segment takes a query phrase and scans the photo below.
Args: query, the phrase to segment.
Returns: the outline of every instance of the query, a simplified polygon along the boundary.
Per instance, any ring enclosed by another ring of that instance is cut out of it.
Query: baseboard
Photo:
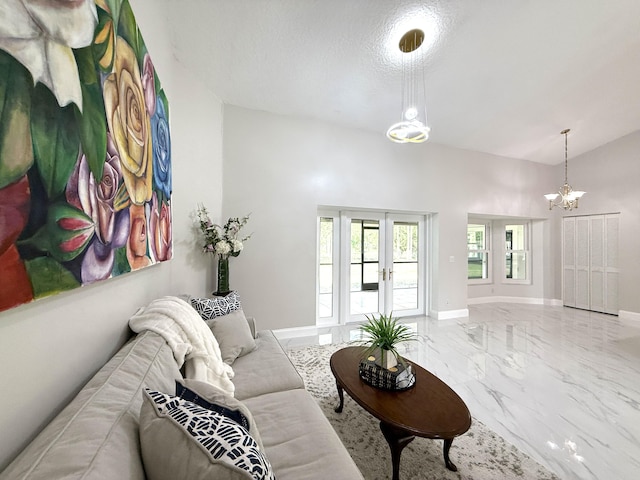
[[[620,319],[633,321],[636,322],[640,322],[640,313],[636,312],[626,311],[620,310],[618,313]]]
[[[305,326],[303,327],[296,327],[277,329],[273,330],[275,336],[279,339],[284,339],[301,337],[312,336],[318,335],[318,330],[323,327],[313,326]]]
[[[507,303],[528,304],[539,305],[562,306],[562,301],[558,299],[550,299],[527,297],[499,296],[489,296],[487,297],[482,297],[468,298],[467,303],[470,305],[492,303]]]
[[[467,317],[469,316],[469,309],[459,309],[457,310],[452,310],[442,311],[430,310],[429,317],[439,320],[444,320],[456,318]]]

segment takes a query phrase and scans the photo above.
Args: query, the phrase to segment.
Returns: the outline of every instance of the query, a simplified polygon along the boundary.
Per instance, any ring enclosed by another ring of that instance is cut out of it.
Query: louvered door
[[[589,241],[590,245],[589,252],[589,273],[590,277],[589,288],[589,304],[588,309],[600,312],[605,312],[605,256],[604,251],[605,239],[604,216],[594,216],[589,218]]]
[[[604,312],[617,315],[619,310],[618,301],[619,265],[618,254],[619,228],[620,221],[619,214],[607,215],[604,220],[605,224],[605,240],[604,253],[605,263],[604,267],[605,283],[605,299]]]
[[[589,245],[590,241],[589,234],[589,217],[575,217],[575,224],[575,283],[575,297],[576,295],[575,308],[590,309],[590,302],[589,287],[590,283],[589,274]]]
[[[619,214],[570,217],[563,218],[563,305],[612,314],[618,314],[618,278],[619,274],[618,255]]]
[[[575,218],[568,217],[563,220],[563,281],[563,302],[565,306],[575,307],[576,303],[575,284],[576,284],[575,265]]]

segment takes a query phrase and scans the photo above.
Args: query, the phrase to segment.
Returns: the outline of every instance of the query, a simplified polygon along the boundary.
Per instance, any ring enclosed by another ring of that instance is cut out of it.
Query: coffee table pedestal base
[[[457,471],[457,469],[456,465],[452,463],[449,457],[449,451],[453,441],[453,439],[445,439],[444,441],[443,452],[444,456],[445,464],[447,468],[448,469],[455,472]]]
[[[337,413],[342,413],[344,405],[344,395],[343,388],[340,384],[339,382],[336,382],[337,389],[340,402],[339,405],[335,407],[334,411]]]
[[[406,431],[391,426],[383,422],[380,422],[380,428],[391,450],[393,475],[392,480],[399,480],[399,471],[400,459],[402,451],[406,446],[414,440],[415,436],[407,433]],[[452,445],[453,439],[444,439],[443,454],[446,468],[452,471],[457,471],[457,466],[449,459],[449,451]],[[343,388],[338,381],[336,383],[340,404],[334,408],[335,412],[342,413],[344,405],[344,393]]]
[[[380,422],[380,428],[391,450],[392,464],[393,473],[392,478],[394,480],[399,480],[399,471],[400,459],[402,451],[406,446],[414,440],[415,436],[409,434],[405,431],[401,429],[395,428],[383,422]],[[443,452],[445,464],[448,469],[455,472],[457,468],[449,458],[449,451],[453,441],[453,439],[445,439],[444,442]]]
[[[413,441],[415,437],[413,435],[409,435],[403,431],[395,428],[383,422],[380,422],[380,428],[390,447],[392,460],[392,472],[393,470],[392,479],[395,480],[399,480],[399,469],[401,453],[406,446]]]

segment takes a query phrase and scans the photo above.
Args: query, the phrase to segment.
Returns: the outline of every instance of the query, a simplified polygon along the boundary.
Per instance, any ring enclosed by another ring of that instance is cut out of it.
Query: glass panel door
[[[336,302],[336,291],[339,291],[339,323],[360,322],[366,320],[365,316],[382,313],[396,317],[425,314],[426,308],[426,258],[425,231],[426,217],[421,215],[390,214],[382,212],[358,211],[340,211],[339,248],[334,248],[333,255],[339,250],[339,269],[333,268],[334,275],[339,273],[339,279],[334,276],[333,289],[329,281],[331,274],[320,252],[319,257],[319,271],[326,269],[323,280],[319,279],[318,301],[319,311],[329,316],[329,292],[333,293],[333,301]],[[325,245],[325,254],[328,262],[329,250]],[[334,221],[334,231],[338,227]],[[324,245],[321,238],[319,244]],[[328,231],[324,236],[329,237]]]
[[[418,260],[419,256],[418,237],[418,222],[393,222],[393,261],[391,273],[392,289],[392,303],[391,308],[396,315],[405,310],[414,310],[418,309],[418,280],[419,270]]]
[[[387,214],[386,220],[388,235],[386,244],[388,261],[387,268],[387,296],[385,303],[385,313],[391,314],[395,317],[425,314],[425,257],[426,247],[424,243],[424,217],[415,215]]]
[[[384,230],[384,223],[377,219],[364,219],[351,218],[350,223],[350,247],[349,286],[349,315],[352,320],[359,319],[365,315],[379,312],[382,306],[383,295],[381,291],[381,270],[380,266],[383,262],[380,256],[383,237],[380,232]]]

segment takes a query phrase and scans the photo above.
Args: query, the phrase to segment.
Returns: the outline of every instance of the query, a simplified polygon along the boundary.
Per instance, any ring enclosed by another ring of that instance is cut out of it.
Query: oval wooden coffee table
[[[464,401],[445,383],[429,372],[413,362],[409,362],[416,376],[415,386],[407,390],[397,392],[379,389],[368,385],[359,376],[359,362],[363,357],[364,347],[347,347],[334,353],[330,360],[330,366],[336,381],[340,403],[334,410],[338,413],[342,412],[344,404],[344,389],[352,399],[380,421],[380,428],[390,447],[392,459],[393,480],[399,480],[399,468],[401,452],[416,436],[444,440],[443,454],[446,467],[450,470],[457,471],[457,467],[450,461],[449,452],[454,438],[468,431],[471,425],[470,413]]]

